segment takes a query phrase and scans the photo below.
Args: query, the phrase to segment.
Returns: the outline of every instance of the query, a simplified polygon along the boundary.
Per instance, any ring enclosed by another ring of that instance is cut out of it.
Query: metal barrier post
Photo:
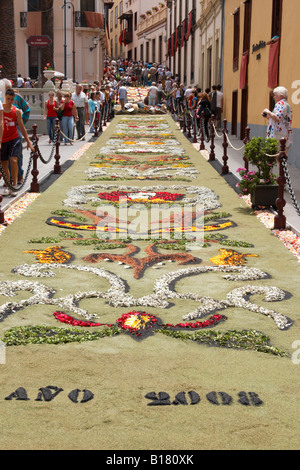
[[[3,225],[7,225],[7,222],[5,222],[4,212],[1,208],[1,203],[3,199],[2,195],[0,193],[0,224]]]
[[[186,108],[184,108],[184,112],[183,117],[184,115],[183,124],[183,133],[186,133],[187,129],[186,124]]]
[[[205,150],[205,146],[204,127],[204,111],[202,111],[200,121],[201,136],[200,139],[200,149],[198,150]]]
[[[245,147],[250,140],[250,127],[247,126],[245,129],[245,137],[243,141]],[[243,158],[244,162],[244,165],[247,171],[249,170],[249,163],[247,159],[244,154]]]
[[[228,159],[227,150],[228,146],[227,139],[227,121],[225,118],[223,122],[224,123],[223,136],[223,150],[224,148],[223,155],[223,160],[222,173],[220,174],[224,175],[229,173],[229,169],[227,163]]]
[[[39,193],[40,191],[40,186],[38,182],[37,175],[38,177],[39,172],[37,168],[38,153],[37,148],[38,137],[37,136],[37,125],[35,124],[32,126],[33,130],[33,134],[31,138],[35,151],[33,155],[33,168],[31,173],[33,177],[31,184],[30,191],[31,192],[35,193]]]
[[[215,153],[214,151],[215,147],[214,143],[215,135],[214,126],[215,120],[215,116],[213,115],[211,116],[210,129],[211,130],[210,135],[211,143],[210,147],[211,151],[210,149],[209,161],[214,161],[215,159]]]
[[[94,137],[98,137],[99,135],[98,130],[99,114],[98,109],[95,114],[94,125]]]
[[[194,111],[193,122],[193,128],[194,134],[193,139],[193,143],[197,143],[197,133],[196,118],[197,120],[196,114],[196,110]]]
[[[187,127],[188,133],[187,137],[190,138],[191,138],[191,120],[190,111],[188,114],[188,118]]]
[[[282,138],[280,141],[280,151],[277,159],[279,166],[279,177],[277,178],[278,188],[278,197],[276,201],[277,210],[277,214],[274,219],[274,230],[282,230],[286,229],[286,218],[283,213],[283,210],[286,204],[284,197],[284,188],[286,180],[282,163],[282,158],[287,158],[286,151],[286,139]]]
[[[103,107],[101,104],[99,112],[99,132],[103,133],[101,132],[103,132],[102,123],[102,119]]]
[[[59,152],[60,144],[60,138],[59,140],[60,134],[60,126],[59,119],[56,119],[55,124],[57,134],[56,143],[55,166],[54,164],[54,174],[61,174],[60,156]]]

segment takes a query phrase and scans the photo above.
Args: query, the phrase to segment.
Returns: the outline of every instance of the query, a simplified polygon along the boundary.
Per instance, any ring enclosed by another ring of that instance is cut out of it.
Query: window
[[[137,29],[137,12],[135,12],[134,15],[134,31],[138,30]]]
[[[163,42],[163,36],[160,35],[159,38],[159,42],[158,59],[160,65],[162,62],[162,58]]]
[[[118,57],[118,37],[116,34],[115,39],[115,57]]]
[[[40,0],[28,0],[28,10],[29,12],[36,11],[41,11],[42,7],[42,1]]]
[[[140,49],[140,60],[143,61],[144,61],[144,46],[145,45],[141,44]]]
[[[115,28],[117,28],[118,24],[118,6],[116,6],[115,9]]]
[[[121,1],[119,5],[119,9],[120,17],[123,13],[123,1]]]
[[[233,49],[233,71],[237,71],[239,67],[239,46],[240,26],[240,9],[238,8],[235,12],[233,16],[234,16],[234,28]]]
[[[112,31],[113,27],[113,10],[111,11],[110,22],[110,31]]]
[[[80,5],[80,10],[83,11],[90,11],[95,12],[95,0],[81,0]]]
[[[243,49],[243,53],[248,52],[249,52],[250,48],[251,25],[251,16],[252,4],[252,0],[246,0],[244,3],[245,7],[244,18],[244,30]]]
[[[281,30],[282,10],[282,0],[273,0],[273,4],[272,21],[272,37],[281,35]]]
[[[195,55],[193,52],[191,55],[191,61],[190,78],[190,82],[193,83],[194,81],[194,77],[195,59]],[[191,39],[191,51],[194,51],[195,45],[195,34],[193,31]]]
[[[152,63],[155,63],[156,61],[156,40],[154,39],[152,39]]]

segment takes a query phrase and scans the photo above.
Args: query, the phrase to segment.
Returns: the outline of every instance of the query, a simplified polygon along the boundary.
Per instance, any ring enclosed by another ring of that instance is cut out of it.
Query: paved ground
[[[60,163],[63,171],[71,165],[73,161],[73,156],[87,144],[95,141],[94,134],[90,133],[87,133],[85,140],[74,142],[73,145],[66,145],[62,142],[59,149],[60,159]],[[40,184],[40,190],[42,191],[51,182],[55,180],[55,178],[50,178],[53,172],[55,161],[54,156],[48,164],[44,164],[40,161],[38,161],[38,172],[39,170],[38,180]],[[22,189],[21,189],[16,197],[4,196],[1,205],[1,209],[5,211],[8,207],[22,196],[26,192],[30,191],[32,176],[30,173],[26,183]],[[49,139],[47,135],[38,135],[39,140],[38,145],[41,153],[44,159],[47,160],[51,154],[52,144],[49,144]],[[30,156],[30,152],[24,146],[23,154],[24,162],[23,166],[25,174],[27,168]],[[3,189],[3,178],[0,181],[0,195]],[[108,122],[104,130],[109,126]],[[86,126],[86,131],[88,131],[88,126]],[[75,135],[74,139],[76,139],[76,131]]]
[[[227,149],[228,160],[227,163],[230,173],[226,178],[230,184],[235,185],[238,181],[238,176],[237,169],[244,166],[243,155],[243,142],[234,136],[229,135],[230,144]],[[284,213],[287,219],[287,225],[298,235],[300,235],[300,217],[297,213],[294,207],[288,191],[285,192],[286,207],[285,205]],[[293,187],[299,206],[300,204],[300,170],[293,166],[289,165],[289,171]],[[223,137],[215,139],[215,148],[214,150],[216,158],[216,162],[213,164],[217,170],[221,173],[221,167],[223,163],[224,148],[223,147]],[[206,150],[208,155],[210,151],[210,143],[205,143]],[[200,143],[194,144],[196,148],[200,149]],[[221,132],[218,133],[220,136]]]

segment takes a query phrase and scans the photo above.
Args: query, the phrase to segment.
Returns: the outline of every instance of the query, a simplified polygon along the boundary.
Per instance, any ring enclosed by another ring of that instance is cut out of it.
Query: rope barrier
[[[42,163],[47,164],[50,162],[54,155],[55,147],[58,140],[58,138],[60,130],[57,128],[55,128],[55,132],[54,139],[51,151],[50,156],[48,160],[45,160],[42,155],[38,146],[36,146],[36,147],[38,154],[39,157],[42,162]]]
[[[1,162],[0,163],[0,172],[2,175],[7,188],[11,190],[13,192],[18,192],[23,188],[27,181],[31,168],[33,157],[33,152],[31,152],[30,155],[30,157],[28,165],[23,182],[19,185],[16,187],[12,185],[10,181],[7,177],[3,169]]]
[[[223,136],[218,134],[214,124],[212,121],[212,125],[214,129],[215,133],[215,135],[219,138],[223,138],[221,137]]]
[[[241,151],[245,146],[244,144],[242,147],[238,148],[234,147],[231,143],[228,136],[227,131],[225,134],[228,144],[232,147],[231,148],[236,151]]]
[[[292,185],[291,179],[288,168],[287,163],[287,159],[285,158],[283,158],[281,159],[285,177],[287,183],[290,196],[294,207],[296,211],[298,216],[300,216],[300,207],[298,203],[297,202],[296,196]]]
[[[86,134],[79,139],[72,139],[64,134],[62,130],[60,130],[61,135],[67,139],[71,142],[79,142],[85,138],[92,128],[94,124],[96,113],[97,111],[94,112],[94,113],[92,122],[87,131]]]

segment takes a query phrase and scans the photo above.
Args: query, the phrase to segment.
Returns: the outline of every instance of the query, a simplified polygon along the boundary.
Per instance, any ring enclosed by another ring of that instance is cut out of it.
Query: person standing
[[[121,106],[121,110],[124,110],[126,101],[127,101],[127,90],[125,86],[124,86],[122,82],[121,85],[119,89],[119,101]]]
[[[93,126],[94,118],[95,113],[97,104],[96,99],[96,94],[95,92],[91,92],[90,97],[88,101],[89,111],[89,121],[90,133],[94,133],[95,131]]]
[[[22,74],[18,74],[17,81],[17,88],[23,88],[24,86],[24,80],[21,75]]]
[[[269,119],[266,137],[269,138],[275,138],[279,143],[282,138],[286,138],[286,147],[287,153],[293,143],[292,120],[293,116],[292,109],[288,102],[288,90],[283,87],[278,87],[273,90],[273,94],[275,105],[273,112],[272,112],[267,108],[265,108],[262,114],[265,117]]]
[[[223,94],[221,91],[222,88],[221,85],[217,85],[216,107],[216,118],[217,130],[221,128],[221,117],[223,109]]]
[[[83,91],[82,86],[81,84],[76,84],[76,88],[74,93],[72,94],[71,98],[72,100],[75,104],[77,110],[78,116],[78,121],[77,119],[76,124],[77,136],[78,140],[85,140],[84,136],[85,134],[85,116],[87,111],[88,113],[88,99],[86,95]]]
[[[150,88],[149,89],[148,97],[149,101],[149,106],[156,106],[156,105],[158,101],[158,89],[156,85],[156,82],[152,82],[152,84]]]
[[[78,115],[76,107],[74,101],[71,100],[71,94],[67,92],[64,95],[64,100],[62,100],[60,107],[63,112],[61,123],[62,123],[62,130],[64,134],[64,141],[66,146],[69,142],[72,146],[73,144],[71,140],[73,136],[74,116],[76,122],[78,119]]]
[[[57,112],[59,108],[58,105],[57,101],[55,101],[54,97],[55,95],[53,91],[50,91],[48,95],[49,97],[47,101],[46,99],[44,110],[44,118],[47,122],[47,128],[49,139],[49,143],[54,143],[55,124],[57,117]]]
[[[25,126],[29,119],[31,110],[29,105],[25,99],[19,93],[15,92],[14,106],[21,110],[22,119],[24,126]],[[23,176],[24,172],[23,167],[23,149],[22,145],[19,146],[18,165],[18,184],[21,184],[23,181]],[[9,79],[4,79],[6,91],[7,90],[12,88],[12,83]],[[19,136],[22,140],[22,131],[18,128]]]
[[[7,180],[12,179],[13,186],[17,186],[18,176],[18,162],[19,148],[22,144],[22,140],[19,136],[18,127],[27,143],[27,148],[34,152],[35,150],[29,139],[28,135],[22,120],[21,111],[14,105],[15,93],[14,89],[8,88],[5,95],[5,103],[3,106],[3,122],[4,120],[1,150],[1,164]],[[4,195],[16,196],[16,193],[7,187],[4,189]],[[10,170],[9,167],[9,162],[10,164]]]

